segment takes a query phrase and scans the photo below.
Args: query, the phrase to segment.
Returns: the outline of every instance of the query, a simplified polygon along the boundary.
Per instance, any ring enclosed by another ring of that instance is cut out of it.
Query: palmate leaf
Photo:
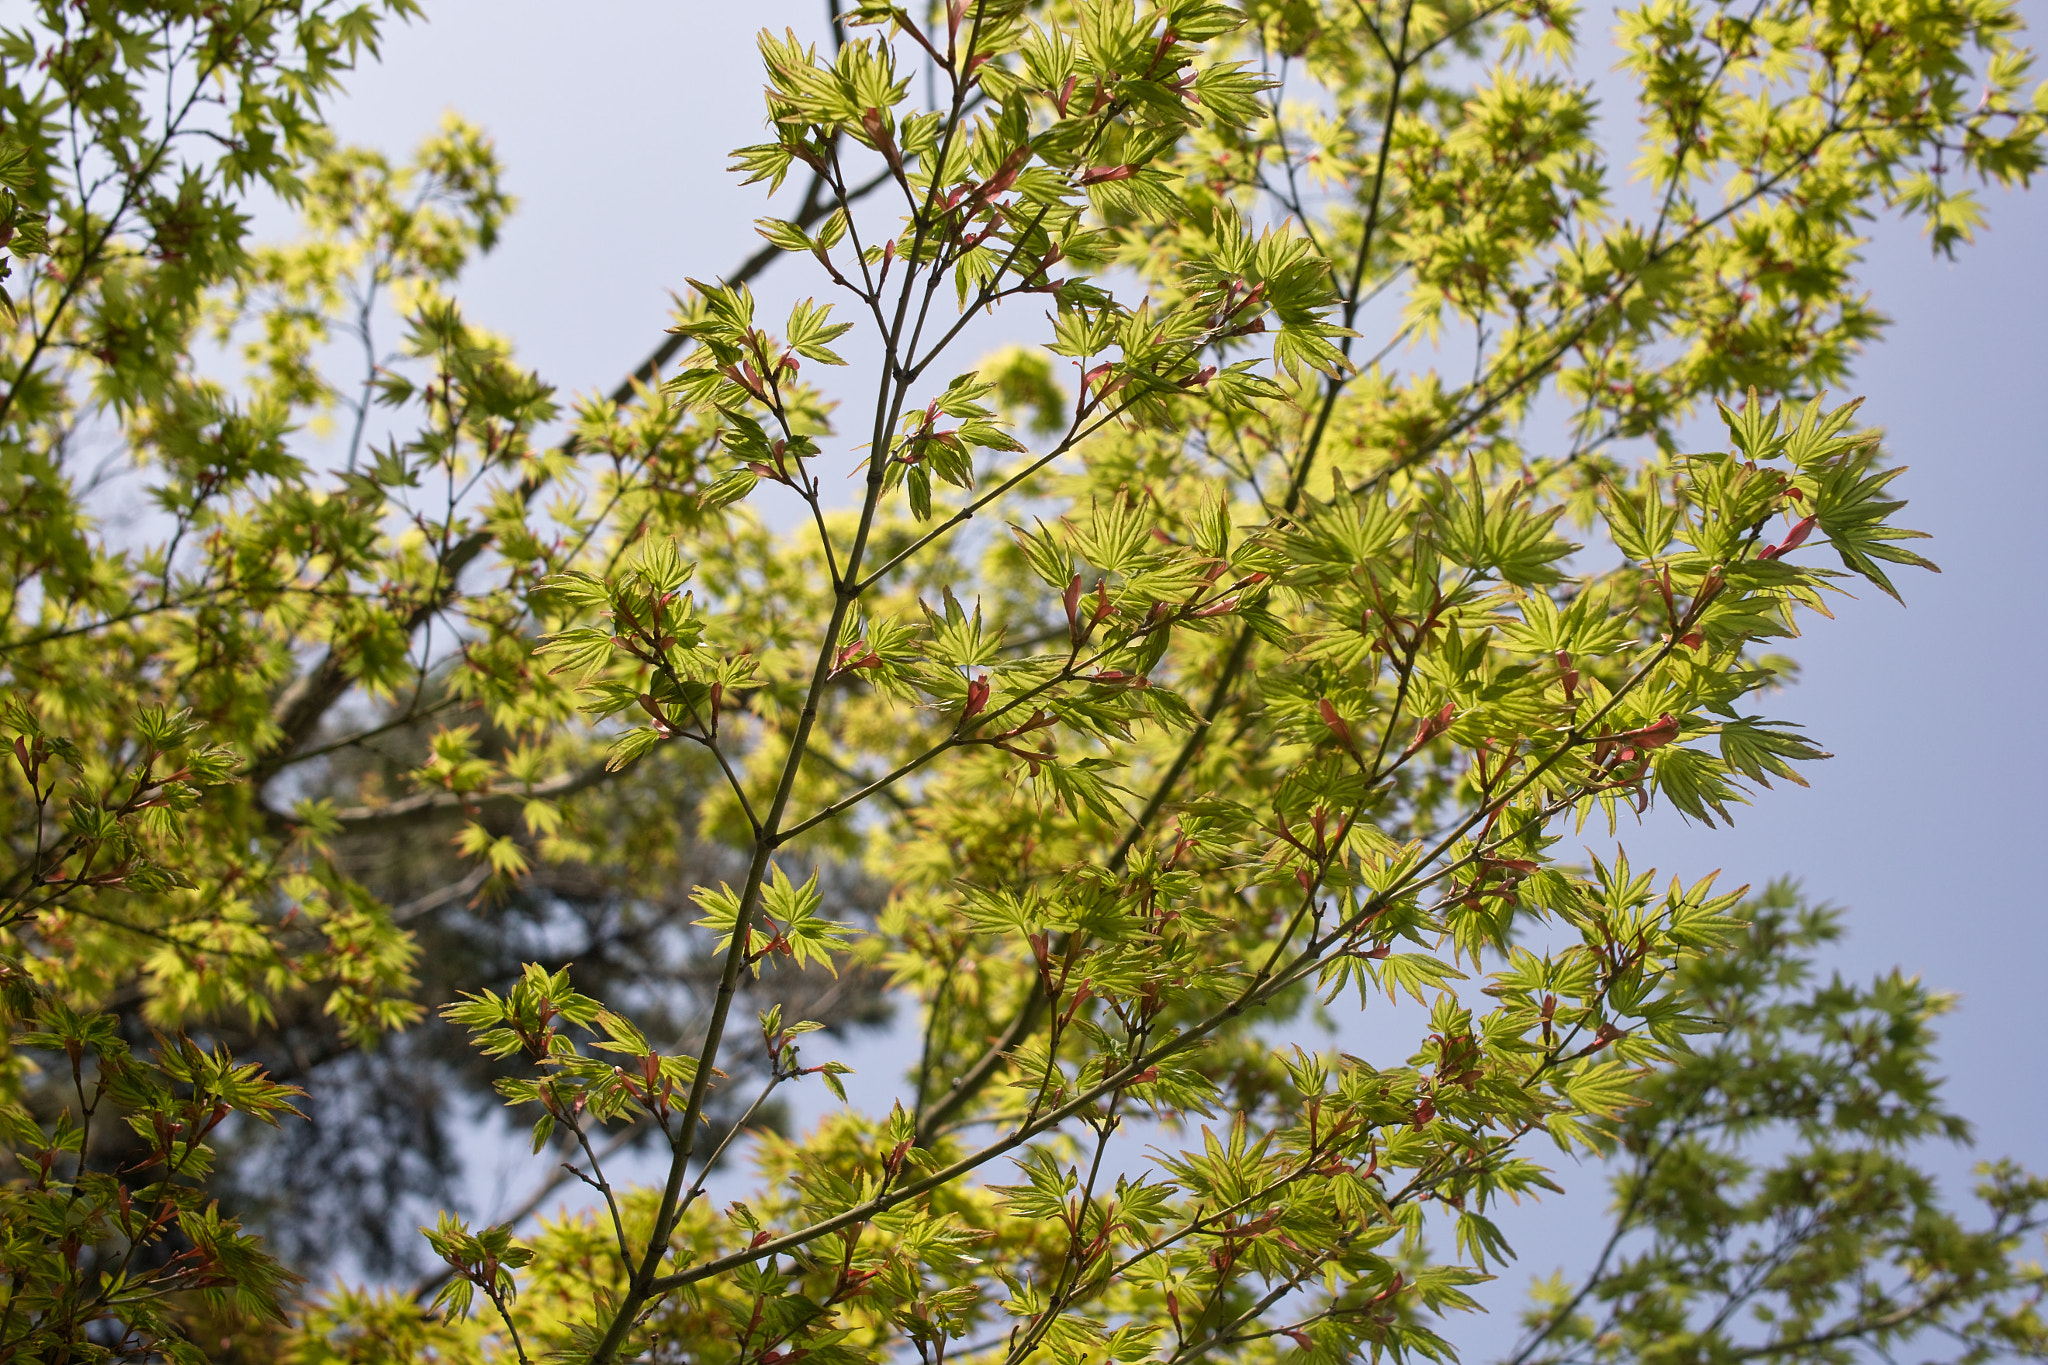
[[[1805,762],[1831,757],[1811,741],[1794,732],[1799,727],[1784,725],[1769,727],[1756,717],[1746,717],[1720,725],[1719,741],[1722,758],[1730,769],[1767,787],[1769,776],[1780,777],[1802,786],[1808,785],[1792,765],[1793,760]]]
[[[1675,745],[1659,751],[1653,763],[1657,792],[1688,818],[1712,826],[1716,815],[1725,823],[1732,823],[1733,817],[1728,808],[1730,803],[1747,803],[1741,790],[1730,778],[1723,762],[1702,751]]]
[[[1423,991],[1445,989],[1450,981],[1465,980],[1465,974],[1429,955],[1417,953],[1390,953],[1382,960],[1363,959],[1363,969],[1392,1001],[1405,992],[1419,1004],[1427,1003]]]
[[[829,344],[854,328],[852,323],[833,323],[829,321],[831,310],[829,305],[819,306],[808,299],[794,306],[785,329],[785,339],[790,348],[807,359],[834,366],[842,366],[847,363],[829,348]]]
[[[544,638],[537,652],[545,659],[558,660],[552,672],[575,672],[586,679],[610,662],[616,647],[611,632],[579,626]]]
[[[1887,469],[1875,468],[1868,458],[1847,460],[1828,467],[1814,482],[1814,517],[1844,565],[1897,600],[1903,600],[1877,560],[1940,572],[1933,562],[1897,546],[1897,541],[1928,538],[1925,533],[1891,525],[1888,518],[1905,507],[1904,501],[1884,496],[1885,488],[1906,469],[1902,466]]]
[[[1623,1063],[1609,1061],[1585,1065],[1563,1078],[1560,1088],[1565,1098],[1581,1113],[1596,1118],[1611,1119],[1644,1102],[1639,1092],[1639,1072]]]
[[[1039,762],[1030,777],[1031,784],[1040,793],[1071,813],[1086,812],[1105,822],[1121,819],[1127,814],[1117,794],[1123,790],[1103,776],[1104,763],[1100,759],[1083,758],[1068,762],[1052,759]]]
[[[779,935],[795,965],[800,969],[811,961],[824,965],[836,976],[833,953],[846,950],[852,925],[824,918],[821,914],[822,900],[816,871],[802,886],[794,885],[778,865],[771,870],[770,880],[763,889],[763,909],[779,927]]]
[[[1600,504],[1610,538],[1621,552],[1634,561],[1647,564],[1662,557],[1669,548],[1678,529],[1679,509],[1665,500],[1654,473],[1644,479],[1640,494],[1632,496],[1617,490]]]

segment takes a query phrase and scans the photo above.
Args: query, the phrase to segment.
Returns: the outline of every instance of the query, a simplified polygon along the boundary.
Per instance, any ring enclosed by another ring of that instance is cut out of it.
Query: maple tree
[[[1507,1258],[1493,1207],[1555,1187],[1544,1152],[1609,1153],[1621,1190],[1614,1241],[1587,1278],[1541,1291],[1518,1360],[1838,1358],[1927,1340],[1968,1359],[2043,1351],[2038,1274],[2023,1261],[2048,1189],[2011,1165],[1988,1168],[1979,1223],[1939,1203],[1911,1144],[1965,1131],[1938,1101],[1928,1040],[1944,1000],[1905,980],[1808,985],[1834,921],[1793,898],[1563,857],[1562,838],[1664,804],[1705,827],[1825,753],[1762,709],[1793,667],[1776,649],[1844,590],[1922,568],[1889,455],[1834,389],[1883,322],[1855,276],[1862,223],[1895,211],[1953,252],[1982,219],[1972,183],[2023,184],[2040,165],[2044,117],[2012,9],[1998,0],[1656,1],[1613,16],[1638,119],[1625,212],[1568,4],[1451,1],[861,4],[817,40],[763,34],[767,131],[736,168],[796,203],[732,275],[690,282],[670,337],[620,389],[568,403],[458,307],[459,277],[512,211],[488,137],[453,119],[405,164],[336,141],[322,104],[411,2],[43,3],[0,37],[0,167],[13,325],[0,375],[0,666],[7,684],[5,1138],[20,1166],[0,1196],[0,1359],[985,1361],[1448,1357],[1467,1289]],[[304,1288],[331,1227],[292,1182],[331,1183],[390,1265],[392,1217],[442,1188],[425,1075],[496,1093],[533,1127],[537,1212],[573,1177],[591,1204],[539,1227],[437,1218],[417,1292]],[[853,1102],[834,1035],[893,1006],[919,1027],[917,1066],[893,1108]],[[1359,1058],[1319,1046],[1318,1022],[1355,1009],[1413,1011],[1413,1054]],[[241,206],[260,190],[299,208],[301,240],[258,246]],[[809,272],[816,295],[771,321],[748,285],[766,269]],[[999,309],[1031,338],[994,356],[959,354],[970,319]],[[844,1102],[810,1133],[768,1121],[798,1085]],[[760,1192],[714,1209],[709,1173],[745,1149]],[[659,1153],[663,1179],[631,1189],[606,1174],[627,1147]]]

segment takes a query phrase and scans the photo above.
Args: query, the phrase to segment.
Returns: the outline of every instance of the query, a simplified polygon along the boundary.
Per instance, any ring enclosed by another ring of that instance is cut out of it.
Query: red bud
[[[1347,723],[1328,699],[1319,699],[1317,705],[1324,723],[1346,750],[1356,752],[1356,744]]]
[[[1764,560],[1773,559],[1798,547],[1808,538],[1818,519],[1813,516],[1807,516],[1795,524],[1782,542],[1767,546],[1759,555],[1759,559]]]
[[[1403,758],[1411,755],[1424,745],[1447,731],[1456,715],[1455,704],[1447,701],[1436,714],[1427,718],[1419,725],[1415,736],[1404,751]]]
[[[1678,737],[1681,724],[1667,712],[1662,714],[1655,723],[1613,737],[1645,750],[1650,750],[1664,746]]]
[[[969,683],[966,702],[961,718],[962,725],[983,711],[991,696],[991,687],[985,672],[975,680]]]
[[[1073,642],[1078,645],[1084,637],[1079,620],[1078,608],[1082,593],[1083,577],[1077,573],[1071,579],[1062,596]]]
[[[895,169],[901,170],[900,156],[888,131],[882,112],[878,108],[870,107],[861,113],[861,123],[870,140]]]

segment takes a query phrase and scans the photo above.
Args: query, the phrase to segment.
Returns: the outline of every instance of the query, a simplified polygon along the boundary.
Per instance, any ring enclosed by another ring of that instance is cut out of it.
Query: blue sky
[[[1870,592],[1795,647],[1805,676],[1775,710],[1803,723],[1837,758],[1814,769],[1811,788],[1766,791],[1732,830],[1702,830],[1659,813],[1622,837],[1634,862],[1692,875],[1720,866],[1736,883],[1797,874],[1815,896],[1850,907],[1851,938],[1831,962],[1857,976],[1901,965],[1963,998],[1943,1032],[1953,1103],[1978,1123],[1981,1150],[2048,1167],[2044,964],[2048,964],[2043,772],[2048,766],[2048,712],[2043,706],[2042,524],[2048,492],[2048,196],[1991,195],[1989,231],[1952,264],[1934,259],[1914,229],[1877,224],[1862,277],[1893,324],[1886,340],[1861,357],[1852,387],[1910,470],[1901,485],[1944,573],[1903,577],[1907,608]],[[821,33],[822,2],[538,4],[535,0],[436,0],[431,23],[394,32],[381,65],[358,75],[337,119],[344,137],[401,153],[453,108],[494,134],[523,206],[460,292],[473,318],[515,338],[521,358],[569,393],[610,386],[660,340],[670,288],[730,268],[753,249],[761,198],[723,172],[728,148],[758,138],[759,78],[750,38],[763,25]],[[1595,1213],[1583,1196],[1510,1224],[1524,1254],[1504,1289],[1567,1259]],[[787,271],[760,286],[771,305],[817,287]],[[1463,1335],[1478,1360],[1510,1325],[1500,1319]],[[880,1039],[858,1061],[886,1068],[893,1048]],[[2037,30],[2048,26],[2048,2],[2022,6]],[[1968,1161],[1941,1159],[1943,1171],[1960,1177]]]

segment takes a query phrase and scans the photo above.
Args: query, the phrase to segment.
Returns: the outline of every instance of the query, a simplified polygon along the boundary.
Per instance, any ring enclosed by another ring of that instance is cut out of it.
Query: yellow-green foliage
[[[1635,107],[1600,125],[1572,5],[1541,0],[965,0],[915,13],[863,0],[831,43],[763,34],[768,140],[735,153],[750,180],[808,186],[795,217],[759,225],[815,296],[765,319],[742,273],[693,285],[648,372],[569,406],[458,308],[459,276],[512,210],[488,138],[452,120],[404,165],[335,142],[318,101],[406,2],[43,3],[0,42],[11,327],[0,360],[0,660],[12,757],[0,891],[10,1017],[0,1360],[195,1359],[223,1321],[253,1355],[297,1361],[1098,1362],[1446,1357],[1445,1318],[1507,1254],[1493,1207],[1553,1186],[1543,1150],[1628,1156],[1620,1230],[1663,1239],[1629,1272],[1547,1294],[1523,1358],[1817,1359],[1946,1332],[1974,1349],[2044,1350],[2020,1253],[2044,1191],[2013,1170],[1992,1174],[1988,1230],[1941,1212],[1899,1145],[1956,1128],[1932,1101],[1923,1036],[1940,1000],[1905,981],[1812,994],[1770,962],[1827,936],[1787,899],[1570,860],[1570,831],[1664,803],[1705,826],[1825,753],[1764,709],[1790,664],[1767,651],[1813,622],[1839,584],[1924,568],[1876,432],[1828,388],[1883,321],[1856,281],[1861,223],[1895,209],[1952,252],[1981,217],[1966,181],[2024,182],[2040,164],[2044,119],[2004,0],[1651,0],[1616,19]],[[544,1159],[576,1168],[594,1207],[541,1225],[427,1230],[447,1272],[409,1296],[308,1290],[208,1202],[206,1137],[234,1114],[279,1122],[296,1093],[188,1037],[291,1027],[346,1056],[403,1029],[469,1030]],[[702,1009],[678,1039],[546,961],[429,1013],[419,998],[419,917],[569,875],[703,947]],[[852,1095],[810,1011],[883,980],[923,1028],[913,1090],[889,1111]],[[793,1085],[853,1101],[814,1131],[753,1142],[757,1196],[713,1209],[702,1176]],[[1314,1015],[1413,1002],[1413,1053],[1363,1058],[1306,1049]],[[259,185],[299,206],[303,239],[256,249],[236,205]],[[148,503],[132,527],[111,515],[85,450],[111,439]],[[1808,1127],[1809,1148],[1768,1171],[1739,1153],[1761,1111]],[[1034,333],[993,359],[959,353],[967,320],[1001,306]],[[631,1190],[604,1174],[620,1133],[650,1135],[667,1177]],[[1758,1279],[1742,1239],[1791,1206],[1812,1214]],[[194,359],[209,339],[247,363],[231,383]],[[852,876],[884,889],[877,915],[841,903]],[[406,320],[398,359],[373,340],[386,309]],[[1560,445],[1534,421],[1542,401],[1569,413]],[[1726,1305],[1772,1314],[1738,1338]]]

